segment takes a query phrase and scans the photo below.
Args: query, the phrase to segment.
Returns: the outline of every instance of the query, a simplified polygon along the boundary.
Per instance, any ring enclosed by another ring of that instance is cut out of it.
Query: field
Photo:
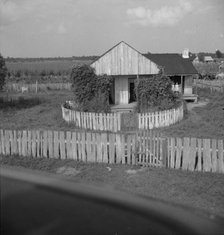
[[[72,68],[73,67],[82,64],[89,64],[93,61],[89,59],[80,60],[82,59],[64,59],[56,60],[47,60],[31,61],[27,60],[23,61],[6,61],[6,66],[9,72],[7,77],[7,81],[10,82],[17,82],[34,83],[37,81],[42,83],[45,82],[68,82]]]
[[[101,185],[103,187],[109,187],[135,194],[149,196],[203,210],[212,214],[224,216],[224,204],[223,197],[224,179],[223,174],[191,172],[159,168],[141,168],[137,166],[97,164],[90,164],[68,160],[44,159],[36,159],[13,156],[0,156],[0,164],[29,168],[36,170],[47,171],[56,174],[62,174],[76,182]],[[64,122],[61,116],[61,104],[67,100],[72,100],[73,95],[71,91],[50,91],[34,94],[14,94],[0,93],[0,129],[23,129],[54,130],[66,130],[75,131],[75,127]],[[179,123],[163,130],[166,135],[181,136],[189,136],[215,138],[224,138],[224,117],[223,119],[224,98],[224,94],[210,94],[204,89],[200,90],[201,100],[209,103],[204,106],[195,108],[188,112],[185,119]],[[3,98],[9,100],[3,102]],[[110,172],[107,167],[111,168]],[[12,99],[17,101],[9,101]]]
[[[45,73],[49,73],[52,71],[55,73],[66,71],[71,71],[72,67],[77,65],[85,63],[87,64],[91,63],[91,60],[49,60],[45,61],[33,61],[27,62],[29,61],[23,62],[6,62],[6,65],[9,71],[15,73],[20,70],[22,72],[23,72],[27,71],[28,73],[31,72],[42,72],[43,70],[47,72]]]

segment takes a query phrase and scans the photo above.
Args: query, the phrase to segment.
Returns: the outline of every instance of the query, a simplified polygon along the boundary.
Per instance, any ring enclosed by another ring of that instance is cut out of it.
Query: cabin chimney
[[[182,53],[182,58],[189,58],[189,49],[187,48],[185,48]]]

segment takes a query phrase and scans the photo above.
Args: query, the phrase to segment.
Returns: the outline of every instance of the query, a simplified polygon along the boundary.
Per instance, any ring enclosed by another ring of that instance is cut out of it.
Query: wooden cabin
[[[122,41],[116,45],[106,52],[90,65],[95,69],[96,74],[99,75],[106,74],[114,77],[113,82],[111,89],[111,103],[118,105],[125,105],[136,101],[134,89],[134,84],[135,79],[139,79],[155,75],[159,73],[161,69],[164,71],[165,75],[170,76],[173,81],[181,85],[181,92],[188,95],[192,94],[192,75],[197,74],[197,72],[189,59],[183,59],[179,54],[174,55],[176,56],[164,57],[164,62],[162,59],[158,60],[158,56],[150,57],[154,54],[142,54],[132,47],[126,43]],[[159,54],[163,57],[164,54]]]

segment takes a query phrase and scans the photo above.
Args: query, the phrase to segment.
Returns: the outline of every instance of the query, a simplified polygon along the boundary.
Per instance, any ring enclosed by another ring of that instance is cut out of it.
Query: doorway
[[[132,82],[129,82],[129,90],[130,94],[129,99],[129,103],[135,102],[136,100],[135,88],[135,84],[134,81],[130,81]]]

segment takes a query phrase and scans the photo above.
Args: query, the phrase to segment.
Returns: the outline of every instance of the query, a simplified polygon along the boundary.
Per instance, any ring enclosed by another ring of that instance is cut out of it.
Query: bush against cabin
[[[74,93],[74,97],[77,104],[77,108],[79,111],[92,112],[110,112],[109,99],[109,94],[112,81],[111,77],[106,75],[98,76],[96,75],[94,69],[87,65],[80,65],[72,69],[71,77],[72,87]]]
[[[135,83],[136,90],[135,90],[137,97],[138,102],[137,111],[140,112],[144,112],[158,110],[163,110],[172,108],[176,106],[177,104],[177,95],[174,94],[172,90],[172,81],[167,77],[161,74],[148,78],[143,78],[139,80],[136,80],[136,85]]]

